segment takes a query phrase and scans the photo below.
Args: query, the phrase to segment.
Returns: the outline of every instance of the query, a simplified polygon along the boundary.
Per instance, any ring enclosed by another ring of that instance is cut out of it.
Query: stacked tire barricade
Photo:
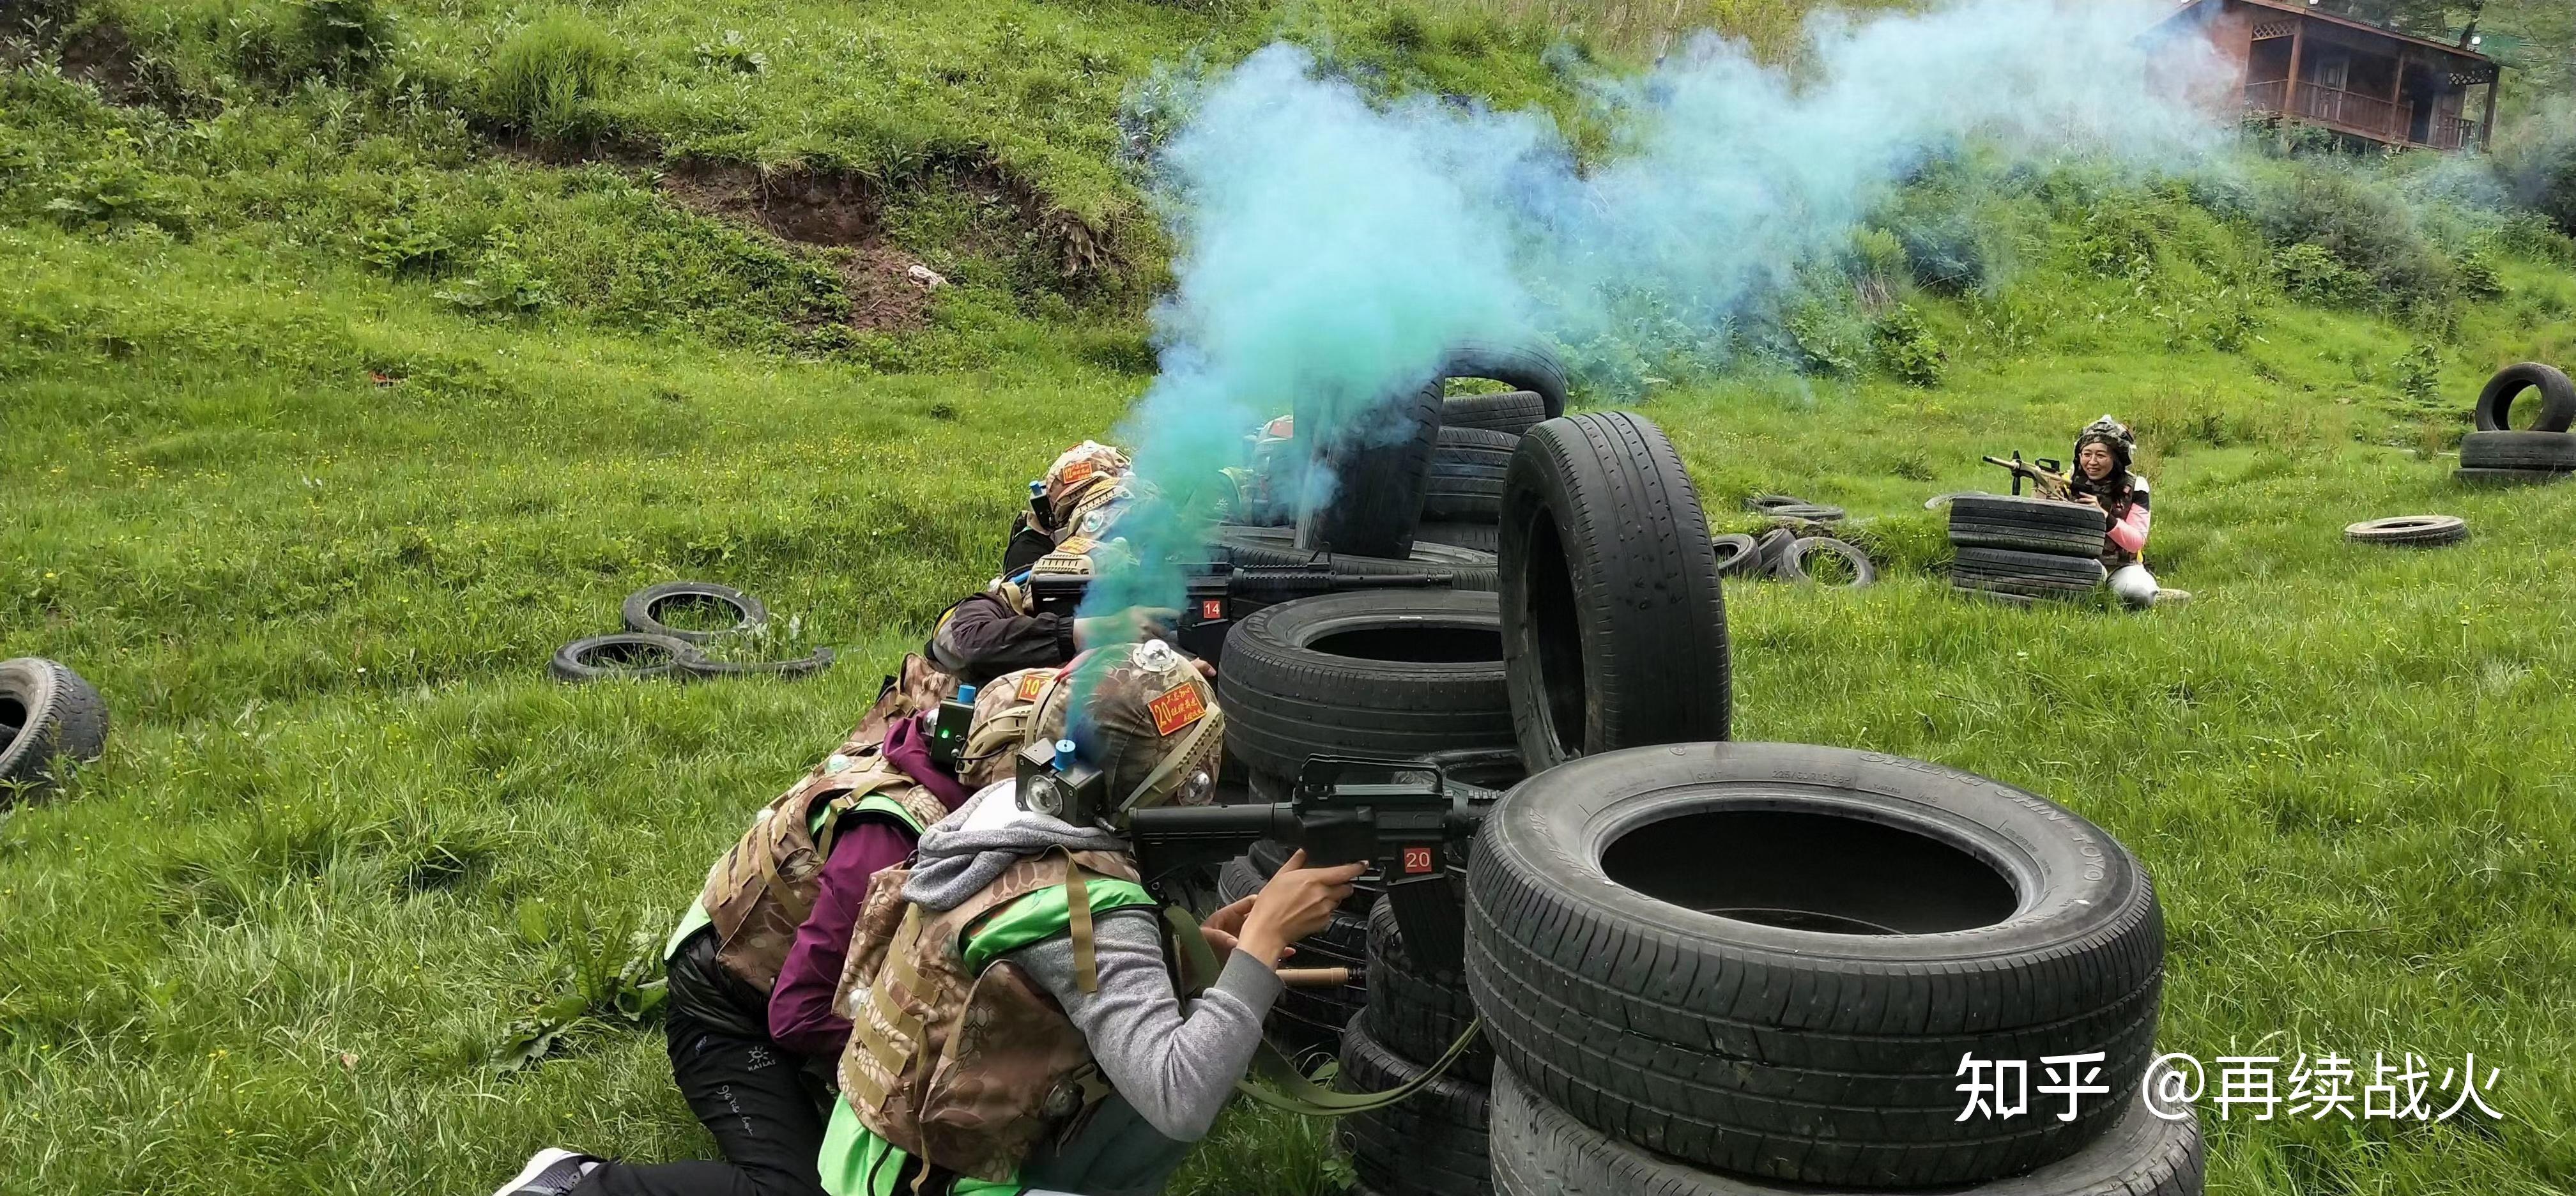
[[[1361,1190],[1379,1196],[1593,1193],[1730,1196],[1932,1188],[1993,1196],[2177,1196],[2202,1190],[2198,1123],[2150,1116],[2138,1090],[2155,1052],[2163,973],[2162,917],[2150,879],[2126,849],[2085,819],[2035,794],[1928,763],[1831,747],[1728,742],[1731,694],[1723,594],[1705,516],[1677,453],[1651,421],[1617,412],[1551,418],[1522,429],[1494,494],[1494,592],[1384,591],[1305,598],[1264,609],[1234,626],[1220,674],[1230,748],[1269,797],[1313,754],[1444,760],[1448,775],[1502,788],[1448,876],[1465,908],[1464,955],[1454,966],[1417,957],[1374,877],[1329,931],[1297,946],[1299,965],[1356,965],[1366,983],[1282,998],[1273,1037],[1335,1053],[1343,1088],[1382,1092],[1451,1062],[1410,1098],[1341,1120]],[[2099,513],[2087,529],[2004,500],[1953,510],[1962,548],[2083,560],[2098,582]],[[2080,1090],[2063,1102],[2024,1089],[2021,1115],[1966,1116],[1977,1060]],[[1289,852],[1265,843],[1226,868],[1224,897],[1250,894]],[[1993,568],[1976,588],[2035,598],[2031,569]]]
[[[2010,495],[1963,494],[1951,496],[1948,535],[1955,552],[1950,577],[1954,587],[2006,602],[2025,604],[2041,600],[2078,601],[2092,594],[2108,576],[2100,555],[2106,527],[2104,513],[2097,507]]]
[[[2563,371],[2545,364],[2525,362],[2499,370],[2482,389],[2474,411],[2476,429],[2462,440],[2457,478],[2464,483],[2491,485],[2546,484],[2576,474],[2576,435],[2569,431],[2576,423],[2576,386]],[[2517,399],[2526,392],[2536,393],[2535,418],[2529,428],[2515,430],[2510,421]]]

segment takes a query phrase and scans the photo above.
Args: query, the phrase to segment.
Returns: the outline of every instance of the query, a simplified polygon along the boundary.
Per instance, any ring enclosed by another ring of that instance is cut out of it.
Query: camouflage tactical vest
[[[874,750],[855,757],[853,766],[833,773],[820,766],[759,812],[747,833],[712,868],[700,899],[719,937],[718,963],[765,994],[773,988],[799,927],[812,910],[837,826],[844,814],[863,809],[893,815],[917,833],[948,813],[937,797]]]
[[[919,1160],[971,1178],[1008,1183],[1036,1143],[1074,1127],[1113,1092],[1092,1058],[1087,1042],[1045,989],[1009,961],[996,959],[969,973],[966,944],[982,919],[1031,894],[1064,885],[1079,967],[1090,961],[1090,905],[1081,891],[1082,878],[1136,881],[1137,874],[1126,856],[1060,852],[1017,862],[980,893],[955,909],[933,913],[900,897],[910,872],[890,868],[875,876],[857,927],[834,1005],[854,1026],[838,1068],[843,1097],[869,1131]]]

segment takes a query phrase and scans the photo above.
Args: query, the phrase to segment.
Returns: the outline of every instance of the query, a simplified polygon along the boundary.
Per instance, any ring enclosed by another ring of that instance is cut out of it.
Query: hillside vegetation
[[[1168,271],[1142,172],[1191,77],[1287,35],[1378,92],[1433,90],[1556,112],[1590,154],[1610,144],[1583,84],[1674,22],[1603,14],[1589,63],[1533,9],[978,0],[906,5],[432,0],[0,0],[0,653],[69,660],[108,694],[118,725],[108,757],[57,795],[0,813],[0,1194],[484,1192],[541,1144],[678,1159],[710,1148],[671,1086],[658,1030],[632,1016],[660,935],[745,818],[839,734],[939,608],[989,575],[1025,479],[1067,442],[1109,434],[1155,368],[1143,311]],[[1698,359],[1647,359],[1585,346],[1589,402],[1636,399],[1679,443],[1723,531],[1752,492],[1846,504],[1889,579],[1864,591],[1732,586],[1739,737],[1848,745],[1942,761],[2053,796],[2107,826],[2154,872],[2169,918],[2164,1049],[2214,1055],[2409,1052],[2500,1067],[2501,1124],[2210,1120],[2214,1193],[2531,1196],[2576,1190],[2576,735],[2576,485],[2487,492],[2449,480],[2471,395],[2501,362],[2576,360],[2576,254],[2548,207],[2576,130],[2534,124],[2502,173],[2543,183],[2510,203],[2488,169],[2282,155],[2263,133],[2227,169],[2176,181],[1958,155],[1925,167],[1797,291]],[[2063,455],[2073,429],[2108,410],[2137,424],[2158,500],[2152,563],[2195,602],[2145,616],[1955,600],[1932,494],[2001,485],[1980,452]],[[746,587],[779,613],[767,656],[838,645],[844,663],[813,681],[562,687],[543,675],[555,645],[613,627],[624,593],[679,576]],[[1186,1192],[1322,1196],[1340,1177],[1319,1127],[1240,1114],[1191,1165]],[[2466,516],[2470,542],[2422,554],[2346,545],[2344,523],[2426,510]],[[1743,2],[1710,10],[1788,56],[1783,9]]]

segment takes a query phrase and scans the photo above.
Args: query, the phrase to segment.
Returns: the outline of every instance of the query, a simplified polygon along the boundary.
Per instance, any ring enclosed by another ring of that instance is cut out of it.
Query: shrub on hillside
[[[2318,168],[2298,171],[2262,199],[2257,218],[2268,240],[2293,252],[2302,245],[2315,247],[2347,270],[2369,280],[2369,294],[2382,297],[2390,306],[2421,310],[2446,306],[2457,284],[2451,263],[2423,234],[2412,214],[2394,199],[2338,170]]]
[[[2576,103],[2559,102],[2523,123],[2507,138],[2494,157],[2494,166],[2518,202],[2546,216],[2561,233],[2576,237]]]
[[[372,71],[392,36],[391,21],[373,0],[296,0],[291,28],[300,65],[308,72],[317,72],[334,79],[352,79]]]
[[[484,79],[483,96],[487,115],[502,124],[549,142],[578,141],[598,136],[607,123],[596,102],[624,69],[628,55],[622,44],[605,29],[578,15],[555,14],[518,30],[495,50]]]
[[[1931,388],[1940,385],[1946,365],[1946,352],[1923,319],[1910,305],[1898,304],[1872,322],[1872,345],[1877,365],[1892,377],[1913,386]]]

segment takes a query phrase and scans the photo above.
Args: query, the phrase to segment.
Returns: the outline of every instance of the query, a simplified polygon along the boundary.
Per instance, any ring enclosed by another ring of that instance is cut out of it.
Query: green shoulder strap
[[[1249,1074],[1237,1083],[1237,1090],[1259,1103],[1286,1112],[1308,1116],[1335,1117],[1374,1111],[1402,1101],[1442,1077],[1471,1048],[1481,1031],[1480,1019],[1470,1023],[1439,1059],[1413,1079],[1394,1088],[1372,1093],[1339,1092],[1328,1087],[1329,1071],[1309,1077],[1265,1038],[1255,1050]],[[1195,918],[1179,907],[1167,905],[1163,908],[1178,952],[1182,987],[1193,997],[1204,990],[1217,976],[1218,966]]]

